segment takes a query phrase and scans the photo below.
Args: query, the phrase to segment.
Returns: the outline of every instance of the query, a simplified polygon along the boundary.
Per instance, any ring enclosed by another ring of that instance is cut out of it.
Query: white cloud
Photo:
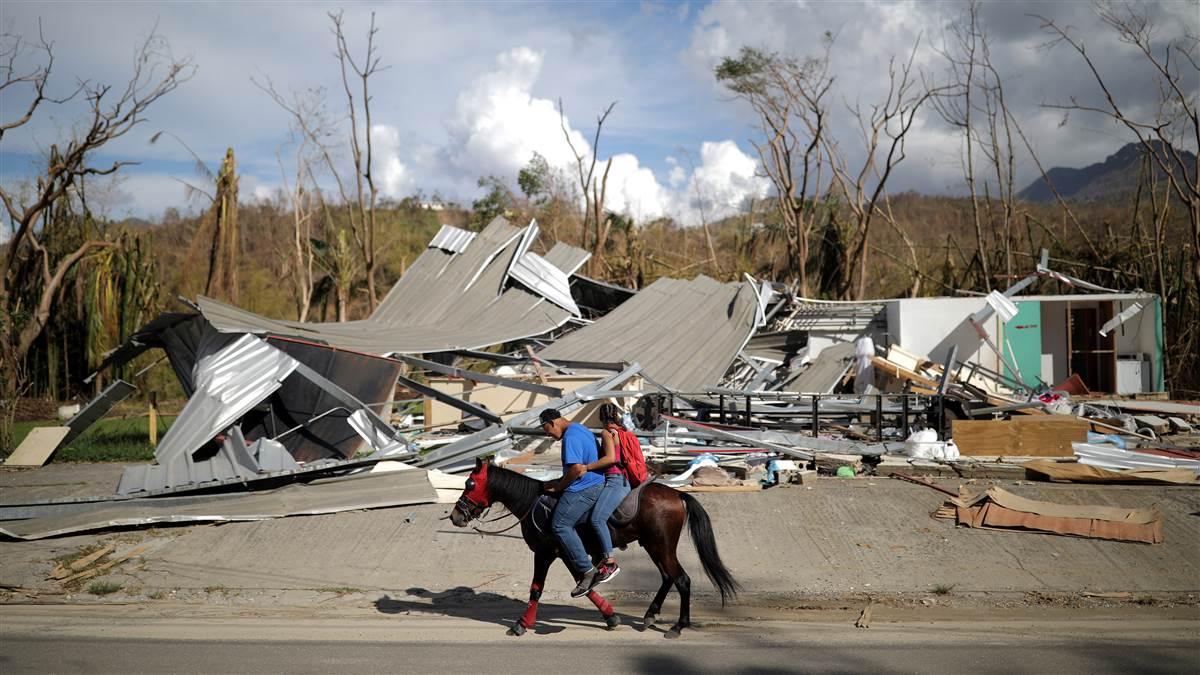
[[[612,156],[607,185],[605,207],[609,210],[629,216],[641,222],[667,215],[670,209],[672,200],[671,195],[659,184],[651,169],[641,166],[637,156],[625,153]]]
[[[534,152],[541,153],[553,166],[565,166],[575,161],[561,131],[559,114],[552,100],[534,97],[531,93],[542,67],[543,55],[527,47],[517,47],[497,57],[495,68],[479,77],[458,96],[455,114],[449,126],[450,142],[446,155],[455,168],[469,176],[488,175],[511,176],[528,163]],[[571,129],[571,137],[576,149],[583,154],[590,153],[590,146],[581,134]]]
[[[455,115],[449,126],[450,144],[440,154],[458,169],[459,176],[472,177],[491,174],[504,178],[512,178],[537,151],[553,166],[570,168],[576,161],[563,135],[559,114],[555,102],[532,94],[542,69],[543,55],[527,47],[518,47],[498,55],[495,67],[477,78],[458,97]],[[712,219],[734,214],[748,195],[762,196],[766,183],[754,176],[756,160],[742,153],[733,141],[702,144],[701,165],[690,178],[674,158],[667,158],[669,187],[665,187],[639,157],[627,152],[612,155],[606,187],[605,208],[641,221],[672,215],[688,226],[700,223],[700,210],[692,196],[699,189],[706,202],[706,214]],[[591,148],[586,138],[567,121],[567,130],[577,151],[590,158]],[[602,156],[596,167],[597,178],[602,177],[607,159]]]
[[[688,183],[686,194],[688,198],[688,214],[703,207],[705,219],[715,220],[739,213],[749,198],[760,199],[766,196],[769,186],[768,180],[758,174],[758,159],[742,152],[732,139],[718,142],[703,142],[700,153],[701,163],[694,171]]]
[[[382,194],[389,197],[398,198],[405,196],[412,185],[412,177],[407,167],[400,159],[400,148],[399,131],[394,127],[383,123],[372,126],[373,138],[373,161],[379,181],[379,188]]]

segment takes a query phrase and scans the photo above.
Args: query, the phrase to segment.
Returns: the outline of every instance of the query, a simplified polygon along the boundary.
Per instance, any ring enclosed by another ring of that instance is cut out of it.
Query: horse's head
[[[464,527],[471,521],[479,517],[482,512],[492,505],[492,498],[487,484],[490,462],[485,462],[481,459],[477,459],[475,467],[467,479],[465,488],[451,513],[450,519],[453,525],[460,527]]]

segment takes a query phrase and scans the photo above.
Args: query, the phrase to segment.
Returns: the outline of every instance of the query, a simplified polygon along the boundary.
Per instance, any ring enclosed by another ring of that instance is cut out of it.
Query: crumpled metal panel
[[[441,249],[453,253],[462,253],[475,238],[476,233],[448,225],[443,225],[439,231],[429,243],[427,247]]]
[[[297,361],[253,335],[245,335],[214,354],[201,358],[193,369],[196,390],[154,452],[159,464],[167,464],[179,457],[188,456],[231,425],[240,417],[280,387],[282,380],[292,373],[298,365]]]
[[[569,277],[563,271],[552,265],[541,256],[531,251],[527,251],[515,261],[510,271],[511,277],[534,292],[579,317],[580,311],[573,299],[571,294]]]
[[[96,504],[94,508],[59,515],[2,523],[0,535],[23,540],[31,540],[97,530],[168,523],[252,521],[299,515],[312,515],[436,502],[438,497],[425,471],[411,470],[362,475],[306,484],[293,484],[271,490],[246,493],[209,495],[202,497],[134,499]]]
[[[98,395],[64,424],[71,429],[58,447],[65,447],[102,418],[117,404],[122,401],[135,391],[137,387],[123,380],[117,379],[110,384]]]

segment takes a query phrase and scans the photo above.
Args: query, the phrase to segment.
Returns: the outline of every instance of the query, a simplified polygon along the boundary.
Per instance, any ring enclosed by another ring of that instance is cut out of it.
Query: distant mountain
[[[1143,170],[1143,160],[1148,150],[1139,143],[1129,143],[1101,162],[1081,168],[1056,167],[1047,171],[1047,175],[1064,199],[1082,201],[1102,201],[1125,198],[1135,191]],[[1018,193],[1019,198],[1033,202],[1054,202],[1054,194],[1040,177]],[[1181,151],[1189,168],[1195,166],[1196,156],[1189,152]],[[1159,144],[1154,146],[1157,152],[1166,153],[1166,146]],[[1158,176],[1165,177],[1164,173],[1157,167],[1157,163],[1151,163]],[[1173,171],[1180,176],[1177,168]]]

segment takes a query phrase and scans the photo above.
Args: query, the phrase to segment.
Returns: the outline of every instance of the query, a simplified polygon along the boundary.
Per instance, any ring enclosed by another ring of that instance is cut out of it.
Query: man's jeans
[[[586,572],[593,566],[575,527],[585,521],[601,492],[603,483],[575,492],[562,492],[553,515],[551,528],[562,546],[569,565],[576,572],[581,574]]]

